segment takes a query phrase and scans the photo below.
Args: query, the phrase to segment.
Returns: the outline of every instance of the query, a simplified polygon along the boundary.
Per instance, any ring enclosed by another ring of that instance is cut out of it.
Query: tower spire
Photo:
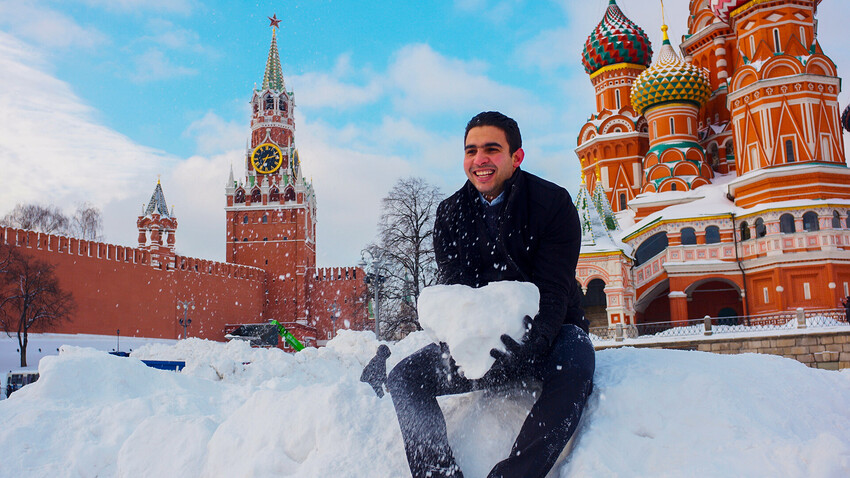
[[[276,39],[276,30],[281,20],[277,19],[276,14],[272,17],[269,17],[270,25],[273,30],[272,40],[266,65],[262,88],[264,90],[269,90],[284,91],[285,87]]]

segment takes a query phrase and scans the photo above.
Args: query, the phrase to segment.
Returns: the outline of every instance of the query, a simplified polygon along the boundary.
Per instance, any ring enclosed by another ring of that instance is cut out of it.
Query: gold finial
[[[161,181],[161,174],[158,174],[157,177],[158,177],[157,182],[158,185],[160,185]]]

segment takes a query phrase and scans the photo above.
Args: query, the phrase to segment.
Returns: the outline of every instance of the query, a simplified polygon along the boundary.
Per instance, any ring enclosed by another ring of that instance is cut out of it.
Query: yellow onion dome
[[[640,114],[644,114],[650,107],[665,103],[691,103],[701,108],[711,96],[710,80],[706,71],[682,60],[675,52],[666,33],[667,29],[666,25],[661,28],[664,33],[664,41],[656,61],[638,76],[631,89],[631,102],[636,111]]]

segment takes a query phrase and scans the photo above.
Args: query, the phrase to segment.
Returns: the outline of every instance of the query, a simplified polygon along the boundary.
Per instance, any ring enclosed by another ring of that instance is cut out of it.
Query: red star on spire
[[[281,21],[281,20],[276,18],[276,14],[273,14],[273,17],[267,17],[270,21],[270,26],[274,28],[278,28]]]

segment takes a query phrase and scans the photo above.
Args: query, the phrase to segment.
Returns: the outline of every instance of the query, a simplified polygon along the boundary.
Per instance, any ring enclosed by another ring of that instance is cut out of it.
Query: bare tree
[[[86,240],[102,240],[103,223],[101,210],[87,202],[78,205],[74,214],[69,218],[54,205],[43,206],[38,204],[17,204],[14,209],[0,220],[0,225],[36,231],[51,234],[64,234]]]
[[[421,330],[418,320],[417,307],[418,298],[422,289],[436,282],[436,263],[433,246],[433,228],[436,210],[442,196],[438,188],[429,184],[423,178],[409,177],[399,179],[382,202],[382,211],[378,226],[378,243],[366,247],[374,257],[382,256],[384,260],[384,281],[381,287],[381,330],[383,338],[400,338],[415,330]]]
[[[78,205],[74,214],[70,220],[69,234],[75,237],[86,240],[101,241],[103,238],[102,232],[103,228],[103,223],[101,210],[89,203],[85,202]]]
[[[28,342],[28,335],[31,329],[44,330],[64,320],[68,320],[75,307],[75,303],[71,294],[62,290],[54,273],[54,266],[14,250],[7,247],[9,260],[5,270],[0,277],[0,325],[9,336],[16,332],[19,345],[21,367],[27,367],[26,353]]]
[[[68,230],[69,222],[68,218],[54,205],[43,206],[38,204],[19,204],[0,221],[4,226],[8,226],[51,234],[52,233],[64,233]]]

